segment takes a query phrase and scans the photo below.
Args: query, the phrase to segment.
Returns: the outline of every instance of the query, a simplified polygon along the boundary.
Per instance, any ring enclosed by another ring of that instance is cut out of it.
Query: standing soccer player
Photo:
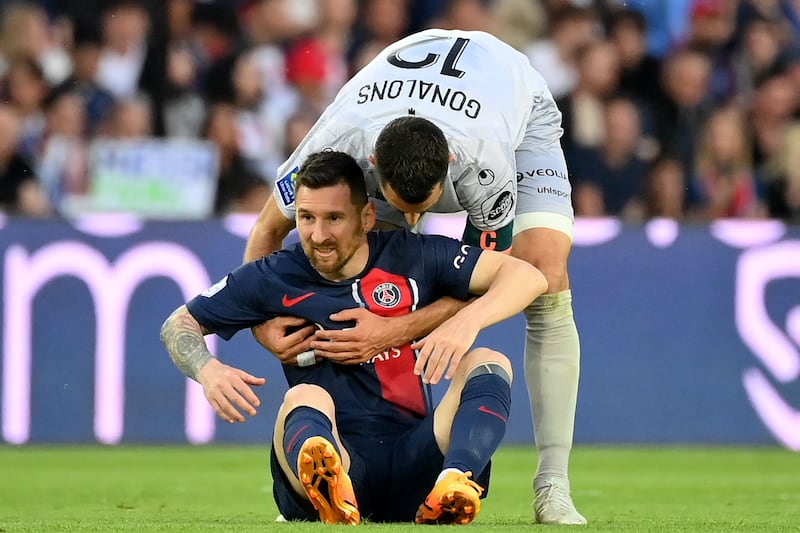
[[[345,365],[307,353],[296,366],[283,365],[289,386],[276,421],[271,458],[275,500],[285,519],[357,524],[363,515],[374,521],[469,524],[477,515],[489,481],[489,461],[503,437],[510,409],[512,368],[504,354],[485,348],[469,349],[481,329],[516,314],[546,290],[546,279],[535,267],[509,256],[466,245],[447,237],[417,235],[405,230],[371,232],[375,219],[374,205],[368,202],[363,172],[353,158],[341,152],[312,153],[298,172],[296,194],[297,220],[301,245],[243,265],[207,291],[176,310],[162,326],[161,337],[177,367],[199,382],[215,411],[228,422],[245,421],[239,409],[253,415],[259,401],[250,386],[263,384],[263,379],[217,361],[208,351],[203,336],[213,331],[226,339],[275,315],[290,314],[326,328],[344,327],[329,316],[343,309],[365,307],[382,316],[409,314],[444,293],[463,300],[470,294],[480,295],[418,343],[397,345],[359,365]],[[428,381],[444,371],[453,378],[439,406],[433,409]]]
[[[548,293],[526,308],[525,374],[530,397],[539,462],[534,479],[534,519],[540,523],[585,524],[586,520],[573,506],[568,475],[579,379],[580,343],[574,318],[567,265],[572,243],[574,219],[568,175],[560,143],[562,117],[542,77],[531,67],[526,57],[486,32],[432,30],[417,33],[388,46],[342,88],[337,96],[280,171],[273,197],[266,203],[249,237],[244,260],[251,260],[278,249],[294,224],[294,175],[306,155],[324,149],[340,150],[353,155],[366,172],[369,194],[376,200],[379,221],[403,227],[415,226],[423,212],[468,212],[463,242],[488,249],[509,252],[542,270],[548,281]],[[291,322],[274,321],[255,331],[258,340],[286,363],[308,346],[349,363],[362,362],[371,353],[424,335],[461,305],[444,300],[410,315],[393,319],[380,319],[360,310],[337,316],[357,323],[350,331],[317,332],[313,340],[301,338],[309,329],[282,338]]]

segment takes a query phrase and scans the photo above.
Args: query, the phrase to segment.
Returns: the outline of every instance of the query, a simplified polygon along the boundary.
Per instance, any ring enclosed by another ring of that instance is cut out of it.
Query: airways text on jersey
[[[371,360],[381,388],[381,394],[384,399],[418,415],[428,415],[428,404],[420,377],[414,374],[415,354],[408,343],[375,355]],[[407,314],[415,309],[420,299],[415,284],[412,280],[382,270],[375,267],[363,278],[358,281],[356,288],[362,303],[371,311],[382,316],[395,316]]]

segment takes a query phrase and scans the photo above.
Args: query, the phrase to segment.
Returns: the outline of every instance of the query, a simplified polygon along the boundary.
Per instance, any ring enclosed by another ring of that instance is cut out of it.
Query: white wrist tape
[[[313,350],[309,350],[301,353],[297,357],[297,365],[300,367],[307,367],[316,364],[316,358],[315,354]]]

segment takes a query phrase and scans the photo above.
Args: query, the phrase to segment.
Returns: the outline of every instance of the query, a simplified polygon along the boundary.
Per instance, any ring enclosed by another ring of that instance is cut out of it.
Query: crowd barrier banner
[[[656,220],[640,226],[625,226],[615,219],[578,220],[570,267],[575,313],[582,343],[582,370],[575,443],[619,443],[777,445],[800,451],[800,229],[775,222],[720,221],[706,226],[680,225],[668,220]],[[173,365],[159,339],[159,328],[171,311],[239,265],[252,216],[200,222],[145,222],[126,215],[97,215],[70,222],[8,218],[0,220],[0,347],[0,437],[4,443],[267,443],[286,386],[277,360],[256,344],[247,330],[227,342],[208,336],[210,349],[226,362],[268,379],[260,390],[261,412],[245,424],[227,425],[214,416],[197,384],[183,377]],[[506,444],[531,444],[533,435],[523,369],[524,319],[520,314],[483,332],[476,343],[508,353],[517,371]],[[425,230],[458,236],[464,220],[457,215],[429,218]]]

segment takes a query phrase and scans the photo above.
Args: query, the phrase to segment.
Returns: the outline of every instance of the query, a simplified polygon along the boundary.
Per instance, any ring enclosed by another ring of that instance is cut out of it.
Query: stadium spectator
[[[679,161],[682,167],[682,172],[687,180],[692,181],[695,175],[695,154],[701,133],[713,104],[709,88],[711,72],[710,62],[704,54],[690,49],[682,49],[666,57],[662,66],[660,79],[663,97],[655,109],[654,118],[655,130],[661,152]],[[695,200],[690,196],[686,200],[688,204]]]
[[[777,25],[765,18],[753,17],[742,24],[741,35],[733,55],[732,61],[735,78],[736,100],[742,105],[747,107],[751,104],[756,85],[762,80],[778,71],[782,60],[787,52],[786,43],[781,41]]]
[[[350,54],[356,71],[371,60],[378,51],[407,34],[409,23],[409,0],[364,0],[359,18],[354,29],[354,37]]]
[[[164,7],[167,23],[164,35],[157,35],[150,39],[138,83],[139,90],[148,96],[152,104],[153,115],[152,119],[154,135],[183,138],[195,138],[200,136],[206,112],[206,101],[201,91],[201,51],[199,45],[191,38],[192,10],[192,3],[185,0],[170,0]]]
[[[580,53],[592,42],[600,37],[596,31],[599,26],[599,21],[592,10],[578,7],[567,7],[552,16],[548,35],[532,42],[523,48],[523,52],[527,55],[532,65],[545,79],[551,92],[556,99],[562,98],[574,89],[578,83],[579,77],[578,66]]]
[[[648,171],[649,162],[641,152],[641,119],[637,106],[627,98],[617,97],[608,101],[604,108],[604,126],[605,134],[600,146],[578,149],[573,152],[570,162],[571,175],[577,195],[586,194],[577,191],[590,184],[602,192],[602,214],[619,217],[628,220],[640,220],[643,215],[643,205],[644,181]]]
[[[330,101],[331,96],[329,92],[333,85],[330,80],[334,59],[325,48],[322,42],[318,38],[310,37],[295,42],[286,53],[286,79],[296,90],[303,105],[307,105],[316,109],[321,113]]]
[[[35,158],[40,147],[45,126],[44,107],[44,102],[49,90],[42,68],[31,56],[16,56],[11,61],[6,77],[6,102],[15,107],[22,120],[22,127],[19,140],[19,148],[22,155],[31,162]]]
[[[18,150],[18,146],[22,128],[22,120],[17,109],[7,104],[0,103],[0,209],[9,214],[32,216],[44,216],[50,213],[50,207],[43,190],[29,163]]]
[[[495,26],[494,13],[488,0],[448,0],[439,16],[429,22],[429,27],[448,29],[456,29],[470,31],[484,31],[495,34]]]
[[[296,176],[297,225],[301,244],[241,266],[213,289],[177,309],[164,323],[160,335],[178,369],[201,384],[216,413],[228,422],[246,421],[240,410],[255,416],[259,401],[250,387],[262,385],[265,380],[220,362],[209,353],[203,336],[213,332],[228,340],[236,332],[286,311],[326,328],[342,328],[329,315],[364,305],[380,314],[408,313],[444,294],[463,299],[470,294],[480,294],[416,345],[407,343],[391,348],[391,357],[378,354],[363,364],[345,364],[308,353],[298,358],[298,366],[283,365],[289,387],[276,420],[271,457],[273,493],[280,512],[287,520],[321,520],[327,523],[358,524],[363,516],[375,522],[414,520],[418,523],[470,523],[480,511],[480,496],[488,487],[489,462],[504,434],[511,401],[511,364],[504,355],[484,347],[468,351],[481,329],[516,314],[545,291],[548,283],[538,268],[504,254],[465,246],[450,237],[416,235],[406,230],[371,232],[376,220],[375,205],[369,202],[363,172],[355,160],[340,151],[310,154]],[[448,369],[453,379],[439,405],[433,410],[426,381]],[[413,295],[405,289],[413,281]],[[276,294],[286,292],[282,304]],[[420,348],[415,360],[413,347]]]
[[[699,204],[694,209],[701,220],[712,220],[718,218],[760,218],[767,214],[760,197],[761,191],[756,179],[752,158],[751,134],[745,116],[739,109],[730,105],[719,107],[713,111],[700,138],[696,160],[697,168],[696,178],[692,184]]]
[[[301,107],[290,116],[286,122],[286,130],[284,148],[284,157],[287,158],[295,151],[318,119],[320,114],[315,109],[308,107]]]
[[[145,139],[153,134],[151,103],[145,95],[138,94],[132,97],[124,98],[117,101],[101,131],[100,135],[117,139]]]
[[[358,4],[356,0],[321,0],[319,23],[314,32],[314,36],[317,40],[325,54],[326,66],[325,70],[326,74],[325,80],[326,102],[323,107],[334,97],[336,93],[348,80],[352,74],[348,60],[349,50],[352,44],[354,27],[358,17]]]
[[[795,119],[796,114],[800,108],[800,97],[790,77],[783,73],[779,72],[762,80],[757,86],[750,109],[749,123],[752,127],[754,136],[753,154],[753,161],[757,168],[769,163],[779,151],[786,129]]]
[[[573,224],[570,184],[561,146],[560,114],[547,87],[523,55],[485,32],[451,32],[437,29],[411,35],[401,42],[416,51],[413,62],[391,49],[385,50],[346,84],[300,146],[280,168],[273,196],[265,205],[248,239],[244,260],[251,260],[279,249],[294,224],[293,172],[310,152],[337,148],[353,154],[368,172],[370,192],[377,200],[383,224],[412,228],[426,211],[447,212],[469,211],[464,235],[466,243],[510,252],[544,269],[550,291],[526,310],[526,371],[540,462],[534,478],[536,520],[544,523],[581,524],[587,520],[575,509],[569,492],[568,467],[577,397],[580,350],[567,269]],[[339,349],[361,359],[417,336],[449,312],[454,302],[445,299],[411,317],[408,323],[377,325],[373,314],[360,315],[363,322],[337,336],[333,343],[318,343],[314,349]],[[273,353],[285,356],[289,345],[278,350],[268,337],[264,342]]]
[[[102,25],[104,44],[98,63],[96,81],[118,99],[133,97],[138,89],[138,85],[146,54],[151,21],[148,12],[139,0],[114,0],[105,5],[102,14]]]
[[[270,184],[248,166],[240,150],[237,123],[237,110],[232,104],[217,103],[210,110],[204,133],[205,138],[217,146],[219,154],[219,170],[214,208],[215,214],[219,216],[232,212],[246,212],[257,213],[270,194],[271,188]]]
[[[562,113],[564,133],[562,143],[569,164],[573,150],[599,146],[605,134],[603,112],[605,101],[617,91],[619,83],[620,64],[617,49],[609,40],[593,41],[580,51],[578,58],[578,83],[572,91],[563,97],[555,100]]]
[[[58,84],[68,76],[72,66],[62,38],[65,32],[56,31],[51,24],[47,12],[39,5],[32,1],[0,2],[2,23],[0,27],[0,73],[4,71],[15,57],[24,56],[33,59],[42,71],[45,80],[48,85]]]
[[[85,136],[87,129],[86,111],[81,95],[76,91],[53,91],[46,102],[46,126],[42,144],[35,160],[36,173],[40,180],[50,203],[56,211],[67,215],[72,206],[71,201],[85,196],[88,190],[88,143]]]
[[[734,69],[731,56],[734,44],[735,16],[735,3],[722,0],[694,0],[691,14],[688,38],[684,46],[703,53],[709,60],[711,69],[709,87],[712,97],[717,101],[726,101],[734,95],[735,87]]]
[[[771,216],[782,219],[794,224],[800,224],[800,123],[795,122],[786,128],[780,148],[770,164],[763,167],[760,174],[766,185],[767,191],[766,195],[769,212]]]
[[[51,86],[59,93],[78,88],[85,103],[88,126],[86,143],[102,134],[117,93],[131,97],[142,91],[151,100],[151,134],[167,138],[200,136],[207,108],[215,103],[234,101],[232,86],[236,63],[245,51],[253,58],[260,78],[260,122],[267,122],[271,153],[284,153],[287,119],[309,100],[324,109],[340,86],[388,44],[416,29],[436,24],[449,27],[484,28],[507,39],[527,55],[546,79],[564,111],[564,147],[570,153],[573,134],[585,135],[591,145],[602,137],[600,105],[584,106],[577,131],[568,94],[577,89],[576,57],[602,38],[602,21],[618,51],[621,68],[618,86],[602,99],[617,93],[634,98],[640,108],[643,136],[655,135],[662,150],[681,162],[686,179],[694,179],[694,146],[710,109],[732,99],[748,111],[754,130],[754,165],[771,165],[782,143],[783,132],[799,109],[792,94],[800,94],[800,12],[791,0],[673,0],[667,1],[620,0],[433,0],[422,2],[375,0],[207,0],[200,2],[189,0],[74,0],[50,1],[23,0],[4,3],[0,12],[0,84],[7,99],[10,82],[25,75],[9,75],[11,64],[24,56],[38,65],[38,86],[21,98],[41,102]],[[26,114],[21,150],[33,159],[40,150],[43,116],[41,109]],[[661,64],[660,87],[653,86],[653,72]],[[246,137],[254,139],[252,121],[244,121]],[[690,193],[685,200],[690,204],[696,200]],[[262,174],[275,164],[265,163]]]
[[[662,58],[670,54],[676,49],[684,45],[689,32],[691,12],[694,0],[626,0],[625,5],[629,8],[639,11],[644,15],[648,29],[648,46],[650,53],[657,57]]]
[[[644,194],[644,214],[646,219],[657,218],[669,218],[675,220],[682,220],[685,214],[686,180],[682,167],[678,161],[664,155],[654,161],[647,176]]]
[[[247,48],[236,58],[231,75],[232,102],[237,109],[237,134],[241,153],[250,169],[264,179],[271,179],[276,173],[279,164],[283,139],[285,118],[293,111],[294,107],[281,110],[269,106],[269,101],[263,78],[256,59],[251,50]]]
[[[112,94],[100,86],[96,81],[100,56],[102,48],[102,36],[100,30],[95,24],[86,23],[74,26],[71,53],[73,68],[70,76],[54,89],[55,93],[74,92],[80,96],[84,105],[87,123],[86,135],[90,136],[94,134],[99,126],[108,116],[114,104],[114,98]]]
[[[654,81],[658,79],[660,68],[660,59],[650,54],[647,48],[647,31],[645,20],[641,13],[631,9],[621,9],[612,13],[609,23],[608,34],[610,39],[617,49],[620,63],[620,78],[618,88],[619,92],[634,99],[643,108],[646,113],[651,113],[658,96],[658,88]]]
[[[543,37],[548,24],[546,13],[540,2],[532,2],[528,0],[496,0],[494,11],[494,15],[497,21],[496,36],[516,49],[522,51],[531,43]]]

